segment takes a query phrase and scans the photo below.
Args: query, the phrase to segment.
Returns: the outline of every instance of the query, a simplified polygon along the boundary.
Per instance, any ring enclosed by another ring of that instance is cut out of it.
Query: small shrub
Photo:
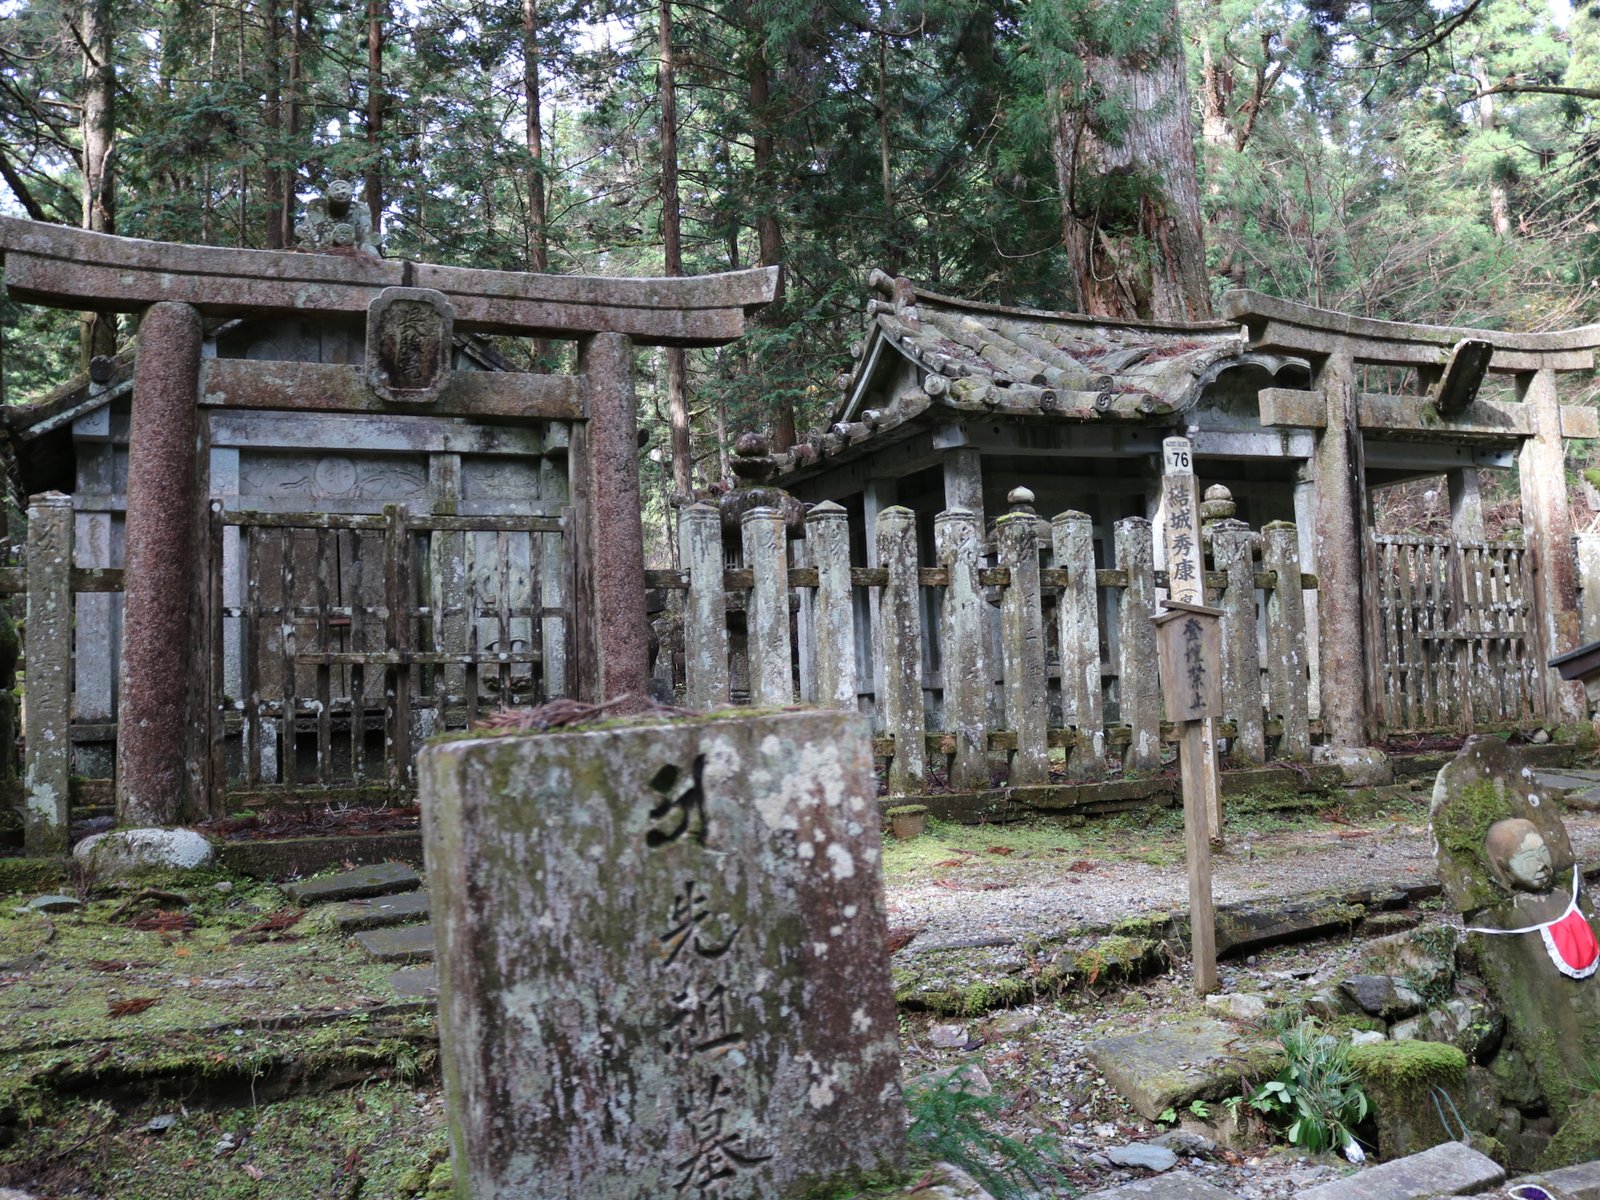
[[[1287,1062],[1276,1077],[1265,1082],[1250,1095],[1248,1104],[1270,1124],[1281,1129],[1288,1142],[1311,1153],[1338,1149],[1357,1162],[1362,1156],[1352,1130],[1367,1116],[1370,1105],[1349,1061],[1349,1043],[1321,1031],[1313,1021],[1303,1020],[1279,1033]]]
[[[968,1173],[997,1200],[1022,1200],[1048,1186],[1067,1182],[1061,1170],[1059,1149],[1042,1135],[1022,1140],[999,1133],[990,1127],[1006,1107],[1004,1096],[980,1095],[968,1090],[962,1071],[925,1084],[914,1084],[906,1090],[906,1102],[910,1117],[909,1136],[913,1152],[955,1165]]]

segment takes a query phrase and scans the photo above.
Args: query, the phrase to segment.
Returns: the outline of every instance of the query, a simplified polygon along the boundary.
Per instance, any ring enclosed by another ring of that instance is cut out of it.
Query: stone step
[[[402,893],[421,887],[421,878],[413,868],[403,863],[385,862],[356,868],[336,875],[311,879],[287,885],[283,890],[302,905]]]
[[[1342,1179],[1314,1187],[1301,1193],[1300,1200],[1418,1200],[1481,1193],[1505,1179],[1505,1171],[1483,1154],[1459,1142],[1448,1142],[1419,1153],[1366,1168]]]
[[[437,997],[438,985],[438,976],[437,967],[431,966],[405,967],[395,972],[390,979],[390,984],[397,994],[403,996],[430,999]]]
[[[350,933],[370,929],[407,924],[417,920],[426,920],[430,914],[430,895],[425,889],[396,895],[358,899],[342,903],[335,911],[334,919],[340,931]]]
[[[423,924],[370,930],[355,934],[355,940],[372,958],[380,962],[432,962],[435,948],[434,933],[431,923]]]

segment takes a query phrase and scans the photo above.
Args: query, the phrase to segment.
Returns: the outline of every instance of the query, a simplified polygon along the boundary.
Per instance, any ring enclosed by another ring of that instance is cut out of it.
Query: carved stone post
[[[125,609],[119,689],[116,802],[118,824],[135,826],[171,824],[185,806],[189,777],[185,763],[190,694],[203,653],[192,632],[191,611],[196,566],[195,503],[199,374],[202,323],[198,311],[185,304],[161,302],[146,310],[139,331],[128,470],[125,567]]]
[[[594,703],[630,697],[635,709],[649,702],[649,626],[645,600],[643,542],[638,465],[638,436],[631,339],[621,334],[603,333],[588,338],[580,346],[578,372],[584,379],[589,412],[582,436],[581,497],[583,531],[580,535],[587,568],[579,570],[578,591],[580,696]]]
[[[982,533],[975,515],[965,508],[950,508],[935,518],[935,540],[939,564],[950,573],[941,618],[945,724],[956,740],[949,782],[958,791],[977,790],[989,786],[987,710],[990,674],[986,662],[986,605],[979,579]]]
[[[1333,747],[1366,746],[1366,650],[1361,591],[1361,530],[1358,486],[1354,439],[1359,438],[1354,362],[1346,351],[1329,355],[1318,372],[1317,384],[1326,404],[1326,426],[1318,435],[1316,455],[1316,568],[1318,579],[1319,662],[1324,738]]]
[[[849,533],[846,510],[829,500],[816,505],[806,516],[806,538],[819,579],[815,598],[816,660],[816,702],[822,706],[854,711],[857,703],[855,635],[850,568]]]
[[[73,549],[73,511],[70,497],[55,491],[33,497],[28,510],[26,657],[26,743],[24,828],[25,850],[30,855],[61,853],[67,848],[71,747],[70,711],[72,687],[71,664],[72,622],[70,583]]]
[[[878,513],[875,532],[878,557],[887,573],[887,581],[881,590],[881,605],[884,685],[878,699],[887,731],[894,739],[894,751],[889,770],[889,793],[895,796],[921,794],[926,784],[925,718],[921,672],[922,640],[915,515],[908,507],[892,506]]]
[[[679,556],[690,582],[684,613],[686,705],[698,711],[715,711],[729,704],[727,618],[724,587],[720,515],[713,506],[697,503],[679,511]]]
[[[1533,409],[1536,433],[1523,444],[1518,460],[1524,534],[1533,573],[1535,612],[1538,622],[1537,656],[1542,661],[1575,648],[1579,643],[1580,631],[1572,537],[1572,520],[1566,488],[1560,406],[1553,370],[1546,368],[1520,380],[1524,402]],[[1582,685],[1561,682],[1554,671],[1542,671],[1552,720],[1567,724],[1585,720],[1585,703]]]

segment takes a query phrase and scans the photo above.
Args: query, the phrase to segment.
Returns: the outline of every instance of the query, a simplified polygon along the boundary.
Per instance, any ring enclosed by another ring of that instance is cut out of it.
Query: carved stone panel
[[[367,381],[373,392],[386,401],[409,404],[427,404],[435,400],[449,379],[454,310],[443,294],[433,289],[393,287],[384,289],[368,309],[366,356]]]

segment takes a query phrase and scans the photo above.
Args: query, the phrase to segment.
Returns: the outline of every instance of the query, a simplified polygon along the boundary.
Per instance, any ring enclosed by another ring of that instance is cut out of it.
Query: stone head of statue
[[[352,182],[345,180],[334,180],[327,186],[327,196],[330,214],[337,217],[345,215],[354,193],[354,188]]]
[[[1532,822],[1518,817],[1498,821],[1491,826],[1485,838],[1484,848],[1491,870],[1503,885],[1514,890],[1533,893],[1549,892],[1553,879],[1553,861],[1551,851],[1538,829]]]

